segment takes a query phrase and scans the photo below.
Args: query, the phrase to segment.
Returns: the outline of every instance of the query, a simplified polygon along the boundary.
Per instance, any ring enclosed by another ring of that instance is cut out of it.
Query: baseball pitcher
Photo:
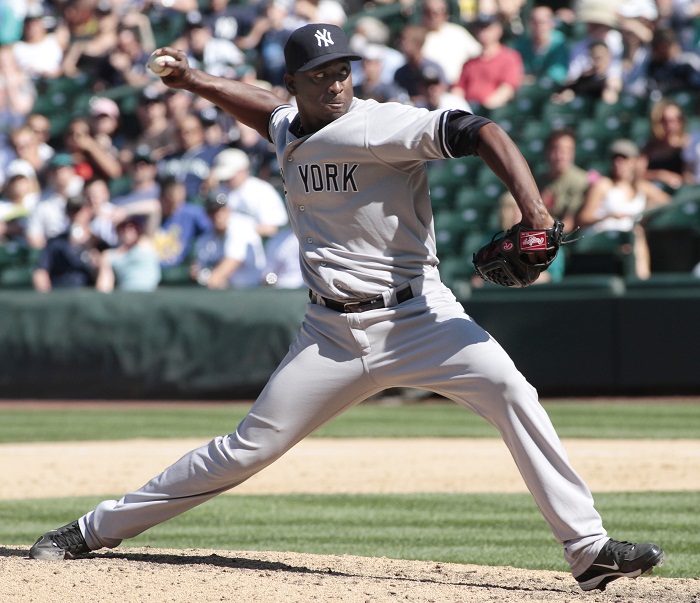
[[[586,485],[570,465],[558,437],[534,390],[498,343],[469,316],[440,278],[426,167],[428,161],[477,154],[507,185],[523,215],[520,226],[478,253],[474,260],[483,277],[508,286],[526,286],[548,265],[561,241],[561,228],[546,211],[526,161],[504,130],[488,119],[458,110],[430,111],[396,103],[381,103],[353,98],[351,62],[361,58],[350,51],[343,31],[334,25],[310,24],[295,30],[285,48],[286,86],[295,104],[290,104],[266,90],[189,68],[184,52],[166,47],[155,52],[169,57],[170,73],[162,79],[168,86],[192,91],[258,131],[275,145],[284,184],[290,222],[299,242],[301,264],[310,299],[296,340],[247,415],[234,431],[193,450],[142,487],[116,500],[106,500],[77,520],[40,537],[29,553],[34,559],[71,558],[105,547],[109,548],[233,488],[267,466],[317,428],[376,393],[393,386],[429,389],[480,415],[497,427],[582,590],[604,589],[610,581],[624,576],[634,578],[663,563],[663,550],[654,544],[621,542],[609,538]]]

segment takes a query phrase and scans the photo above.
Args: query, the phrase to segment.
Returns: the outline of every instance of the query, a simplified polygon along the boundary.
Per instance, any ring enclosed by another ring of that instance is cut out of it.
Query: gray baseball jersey
[[[418,276],[438,263],[425,161],[450,157],[445,140],[446,113],[432,112],[397,103],[379,103],[355,98],[348,113],[311,135],[298,138],[289,130],[297,111],[289,106],[281,106],[271,115],[270,136],[275,144],[284,181],[291,224],[299,240],[304,277],[311,289],[322,296],[340,300],[373,296]]]
[[[291,223],[299,239],[304,275],[314,294],[295,342],[242,422],[231,434],[219,437],[186,455],[142,487],[118,500],[107,500],[79,520],[89,548],[111,547],[238,485],[274,461],[315,429],[372,395],[389,387],[413,387],[431,390],[475,412],[496,426],[556,539],[563,544],[565,556],[575,576],[589,567],[608,538],[587,487],[570,465],[556,433],[534,390],[498,343],[466,314],[462,306],[439,278],[425,161],[450,156],[445,136],[446,113],[421,110],[405,106],[354,100],[349,112],[310,136],[294,135],[296,110],[282,105],[271,115],[270,130],[284,174]],[[359,313],[357,305],[344,306],[338,301],[363,299],[379,295],[382,302]],[[455,475],[455,480],[470,479],[467,466],[463,475]]]

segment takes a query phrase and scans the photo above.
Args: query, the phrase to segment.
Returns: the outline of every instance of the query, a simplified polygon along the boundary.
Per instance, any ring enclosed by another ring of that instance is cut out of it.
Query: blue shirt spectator
[[[154,244],[163,267],[175,266],[187,261],[192,254],[194,243],[200,235],[210,232],[214,226],[205,211],[201,206],[186,202],[185,185],[173,178],[163,181],[160,198],[162,214],[161,223],[154,235]]]
[[[185,184],[187,200],[194,199],[200,195],[202,183],[207,179],[213,160],[218,153],[224,149],[224,145],[206,145],[203,125],[199,116],[192,114],[187,114],[179,120],[177,133],[182,150],[165,157],[157,164],[159,177],[174,177]]]

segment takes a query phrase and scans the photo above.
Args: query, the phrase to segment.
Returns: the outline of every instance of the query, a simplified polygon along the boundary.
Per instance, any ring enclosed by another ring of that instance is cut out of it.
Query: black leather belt
[[[386,307],[383,296],[379,295],[361,300],[344,302],[337,301],[320,296],[309,291],[309,296],[313,302],[315,296],[323,300],[325,306],[335,311],[342,313],[358,313],[370,310],[384,308]],[[397,305],[414,298],[409,282],[397,289],[396,294]]]

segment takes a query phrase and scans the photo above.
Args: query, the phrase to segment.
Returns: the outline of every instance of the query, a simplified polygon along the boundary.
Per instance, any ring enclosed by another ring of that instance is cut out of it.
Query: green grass
[[[200,507],[156,527],[128,542],[129,546],[291,551],[325,554],[343,554],[450,562],[497,566],[504,565],[533,569],[567,570],[562,553],[528,494],[407,494],[403,495],[347,495],[221,496]],[[667,554],[665,567],[654,573],[669,577],[697,577],[700,573],[700,518],[698,493],[666,493],[602,494],[597,496],[597,507],[605,518],[607,529],[616,538],[634,540],[648,539],[662,544]],[[0,543],[28,546],[41,533],[77,517],[97,504],[98,498],[0,502]]]
[[[292,551],[360,555],[561,570],[566,570],[560,551],[529,494],[411,494],[407,495],[345,495],[221,496],[128,542],[134,546]],[[0,442],[22,442],[102,439],[199,437],[204,439],[233,430],[250,406],[241,404],[206,404],[124,407],[88,405],[67,409],[39,409],[5,408],[0,411]],[[700,492],[672,492],[668,493],[598,494],[596,500],[610,534],[621,539],[658,541],[667,551],[667,564],[658,574],[670,577],[699,577],[700,569]],[[674,402],[627,404],[569,401],[545,405],[561,437],[634,438],[700,438],[700,404]],[[320,437],[497,437],[494,427],[453,403],[398,405],[363,404],[316,432]],[[81,515],[101,501],[93,497],[43,500],[0,501],[0,543],[29,546],[39,534]]]
[[[147,406],[139,409],[129,405],[119,409],[112,404],[102,408],[97,404],[67,409],[38,409],[0,408],[0,443],[16,442],[98,440],[141,438],[170,438],[187,437],[206,438],[233,431],[250,406],[243,404],[219,404]],[[700,438],[700,404],[674,402],[625,404],[568,401],[559,403],[544,403],[561,437],[603,438]],[[498,437],[496,430],[483,419],[451,402],[394,406],[363,404],[349,411],[318,431],[313,435],[327,437]]]

